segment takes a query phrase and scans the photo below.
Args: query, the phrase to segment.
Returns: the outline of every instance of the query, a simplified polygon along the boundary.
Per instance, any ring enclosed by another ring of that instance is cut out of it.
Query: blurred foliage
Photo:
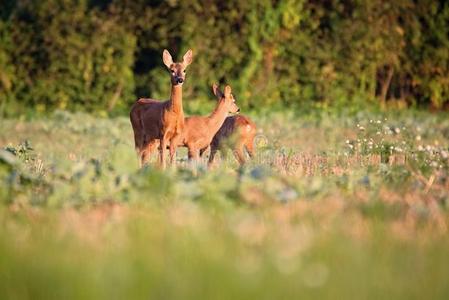
[[[0,299],[285,299],[448,299],[449,255],[449,120],[444,113],[430,113],[413,110],[376,113],[363,110],[354,115],[337,116],[324,111],[317,115],[305,114],[298,118],[292,111],[253,117],[259,128],[256,157],[241,169],[232,155],[217,157],[219,165],[194,177],[185,162],[186,150],[179,149],[179,167],[162,172],[151,165],[139,171],[128,117],[100,118],[86,113],[61,111],[31,119],[1,119],[0,139]]]
[[[111,111],[125,112],[137,97],[168,98],[169,80],[161,61],[162,50],[167,47],[174,56],[180,58],[188,48],[194,49],[194,62],[189,69],[185,86],[186,106],[195,110],[195,104],[210,98],[209,86],[212,82],[231,83],[242,107],[257,108],[264,106],[291,107],[317,103],[322,107],[356,105],[371,103],[401,107],[424,105],[440,110],[449,104],[449,26],[449,4],[445,1],[324,0],[318,1],[297,0],[221,1],[199,0],[170,1],[126,0],[50,0],[41,1],[6,0],[0,4],[0,114],[16,114],[28,109],[40,111],[59,109],[94,111],[104,114]]]

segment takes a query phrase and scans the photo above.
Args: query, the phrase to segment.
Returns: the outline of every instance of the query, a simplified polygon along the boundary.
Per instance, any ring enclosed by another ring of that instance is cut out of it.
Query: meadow
[[[223,156],[209,171],[204,163],[197,166],[196,176],[186,160],[185,150],[180,150],[178,168],[162,171],[152,165],[139,169],[133,143],[131,126],[127,117],[104,118],[82,113],[56,112],[46,117],[0,119],[0,299],[358,299],[449,299],[449,255],[449,120],[446,113],[408,111],[368,112],[330,114],[316,111],[302,114],[283,112],[251,116],[260,128],[256,139],[257,157],[242,168],[231,155]]]

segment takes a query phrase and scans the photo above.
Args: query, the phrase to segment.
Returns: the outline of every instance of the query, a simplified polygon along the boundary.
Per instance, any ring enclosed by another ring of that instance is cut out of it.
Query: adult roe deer
[[[132,107],[130,113],[130,118],[134,133],[135,147],[140,159],[140,167],[147,162],[158,143],[160,140],[160,163],[163,169],[166,164],[166,147],[170,144],[170,158],[172,163],[176,148],[171,141],[176,137],[181,134],[184,126],[184,115],[182,103],[182,86],[185,80],[185,70],[192,61],[192,50],[188,50],[183,57],[183,61],[174,63],[172,57],[166,49],[163,52],[163,62],[170,72],[171,82],[171,92],[170,99],[164,102],[152,99],[139,99]]]
[[[209,166],[213,163],[216,152],[220,149],[224,150],[225,146],[230,147],[241,166],[246,162],[244,151],[246,149],[250,157],[253,158],[255,154],[254,141],[257,131],[256,125],[248,117],[241,115],[227,117],[220,129],[215,135],[210,145]],[[207,147],[200,151],[201,157],[207,148]]]
[[[188,156],[190,160],[196,160],[199,158],[200,150],[208,146],[217,132],[222,126],[229,113],[238,113],[240,110],[236,104],[230,85],[225,86],[224,92],[221,92],[215,83],[212,88],[215,96],[218,98],[218,102],[213,112],[208,116],[192,116],[185,119],[184,133],[173,140],[176,146],[184,146],[188,148]]]

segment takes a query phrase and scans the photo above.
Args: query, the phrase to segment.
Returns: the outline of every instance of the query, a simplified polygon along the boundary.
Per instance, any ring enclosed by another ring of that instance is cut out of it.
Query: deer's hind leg
[[[253,159],[255,155],[255,151],[254,140],[253,138],[249,139],[245,142],[245,147],[251,159]]]
[[[210,152],[209,157],[208,164],[210,167],[213,163],[215,158],[215,156],[217,153],[218,149],[217,145],[213,144],[211,144],[210,147]]]
[[[158,144],[158,140],[151,140],[146,144],[140,152],[141,163],[140,167],[143,167],[150,159],[152,154],[157,148]]]
[[[237,144],[233,151],[234,153],[234,155],[238,161],[240,165],[244,165],[246,161],[244,153],[244,144],[242,143],[238,143],[240,144]]]
[[[136,151],[138,154],[143,150],[144,144],[144,135],[143,133],[141,124],[139,119],[134,116],[131,116],[130,119],[133,131],[134,137],[135,147]]]

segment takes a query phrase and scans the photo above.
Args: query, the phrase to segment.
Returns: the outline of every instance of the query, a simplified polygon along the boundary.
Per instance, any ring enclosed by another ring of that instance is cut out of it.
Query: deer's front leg
[[[189,163],[191,165],[192,171],[194,176],[197,176],[197,170],[199,158],[199,149],[189,147],[188,149],[188,153]]]
[[[170,164],[173,164],[171,165],[176,166],[176,148],[177,148],[175,143],[177,142],[174,140],[172,140],[170,144],[169,150],[170,160]]]
[[[164,135],[160,142],[160,162],[162,169],[165,169],[166,167],[166,161],[165,157],[166,157],[167,140],[167,134],[164,134]]]
[[[199,150],[195,148],[188,148],[188,156],[189,160],[194,161],[199,159]]]
[[[203,157],[204,153],[211,147],[209,146],[206,147],[200,150],[199,155],[201,157]]]
[[[214,161],[215,156],[217,152],[217,148],[212,145],[211,146],[210,154],[209,156],[208,165],[211,166]]]

